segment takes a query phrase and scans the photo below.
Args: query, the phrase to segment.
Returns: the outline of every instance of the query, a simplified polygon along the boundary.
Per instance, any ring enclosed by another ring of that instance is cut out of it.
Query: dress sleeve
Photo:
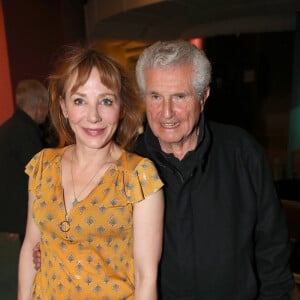
[[[44,150],[42,150],[33,156],[33,157],[28,163],[25,168],[25,172],[31,179],[28,189],[30,190],[28,191],[33,191],[37,189],[42,173],[43,162]]]
[[[133,204],[140,201],[145,199],[149,195],[157,191],[162,188],[163,184],[154,165],[152,161],[144,157],[138,164],[132,174],[127,174],[124,179],[125,190],[127,201]]]

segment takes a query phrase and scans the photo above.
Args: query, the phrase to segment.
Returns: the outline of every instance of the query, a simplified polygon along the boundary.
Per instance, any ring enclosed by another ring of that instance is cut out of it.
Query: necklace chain
[[[76,196],[75,191],[74,179],[73,172],[73,166],[74,156],[75,148],[72,153],[71,162],[71,169],[72,187],[73,191],[74,199],[72,203],[73,206],[77,204],[79,202],[79,198],[82,193],[83,193],[93,180],[95,178],[99,171],[99,169],[97,169],[96,173],[95,173],[83,188]]]
[[[72,187],[73,191],[74,199],[72,203],[73,206],[77,204],[79,202],[79,198],[82,193],[83,193],[93,180],[95,178],[99,171],[99,168],[97,171],[91,178],[88,182],[83,188],[77,196],[76,197],[75,190],[74,180],[73,171],[73,167],[74,156],[75,148],[72,153],[71,162],[71,169]],[[65,218],[59,225],[60,230],[65,233],[66,237],[66,239],[69,239],[70,237],[68,234],[69,231],[71,226],[71,220],[69,220],[66,207],[65,199],[64,198],[65,212]]]

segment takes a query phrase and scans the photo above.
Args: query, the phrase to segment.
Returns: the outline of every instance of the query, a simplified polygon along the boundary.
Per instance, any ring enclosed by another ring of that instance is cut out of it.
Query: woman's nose
[[[88,110],[88,121],[92,122],[90,123],[95,123],[100,121],[101,119],[101,117],[98,110],[96,106],[90,106]]]

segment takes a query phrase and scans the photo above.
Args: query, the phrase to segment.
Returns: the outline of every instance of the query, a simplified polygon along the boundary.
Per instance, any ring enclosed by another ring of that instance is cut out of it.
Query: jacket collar
[[[29,124],[31,124],[35,126],[36,127],[38,127],[38,124],[27,114],[22,110],[18,108],[17,108],[14,113],[14,117],[15,116],[20,119],[21,119],[25,122]]]
[[[42,131],[40,126],[27,114],[22,110],[18,108],[14,111],[13,118],[15,118],[21,120],[28,125],[34,128],[41,138],[42,136]]]

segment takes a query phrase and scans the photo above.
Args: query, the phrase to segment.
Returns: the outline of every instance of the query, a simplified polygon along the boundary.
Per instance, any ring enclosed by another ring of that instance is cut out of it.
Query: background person
[[[242,300],[279,300],[288,299],[294,284],[289,265],[289,248],[287,228],[280,202],[276,195],[268,164],[262,147],[242,129],[205,120],[204,108],[210,92],[211,65],[204,52],[184,41],[158,42],[144,50],[137,63],[136,72],[139,87],[145,101],[148,124],[137,148],[137,152],[153,160],[165,185],[165,204],[164,241],[160,269],[160,285],[161,299]]]
[[[42,131],[40,130],[39,125],[43,123],[48,113],[48,102],[49,98],[47,90],[43,84],[36,80],[31,79],[20,81],[17,86],[15,95],[16,109],[13,115],[5,122],[0,127],[0,193],[2,196],[2,204],[0,222],[0,232],[7,232],[10,237],[15,239],[20,238],[21,243],[24,238],[26,223],[28,196],[28,177],[24,172],[25,166],[35,153],[39,152],[44,146]]]
[[[49,80],[50,102],[50,116],[59,138],[61,148],[41,150],[27,165],[26,171],[30,178],[29,185],[29,205],[26,235],[20,254],[18,299],[128,299],[155,300],[157,295],[157,270],[161,252],[163,213],[163,200],[162,183],[153,164],[150,160],[124,150],[134,141],[138,134],[138,130],[143,120],[141,105],[127,76],[119,65],[109,58],[91,49],[79,48],[69,48],[58,62],[54,71]],[[36,274],[32,261],[32,248],[40,241],[42,267]]]

